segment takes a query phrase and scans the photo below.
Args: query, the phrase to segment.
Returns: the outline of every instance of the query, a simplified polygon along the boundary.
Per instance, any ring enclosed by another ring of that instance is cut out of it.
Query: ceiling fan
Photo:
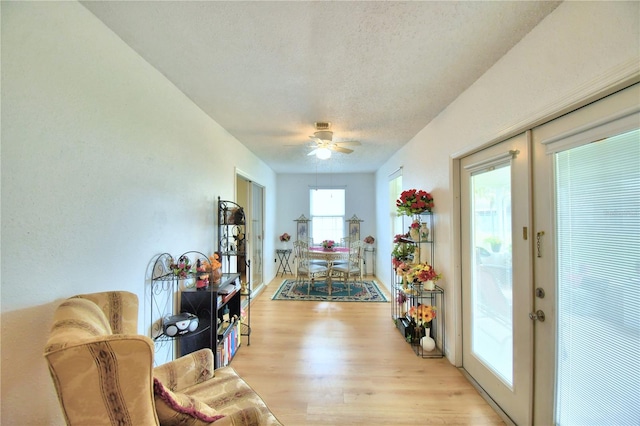
[[[333,142],[333,133],[330,129],[332,124],[328,122],[316,122],[315,125],[316,130],[313,136],[308,136],[315,142],[314,149],[307,155],[316,155],[317,158],[322,159],[327,159],[331,157],[332,151],[348,154],[352,153],[354,151],[344,146],[358,146],[362,144],[358,141],[353,141]]]

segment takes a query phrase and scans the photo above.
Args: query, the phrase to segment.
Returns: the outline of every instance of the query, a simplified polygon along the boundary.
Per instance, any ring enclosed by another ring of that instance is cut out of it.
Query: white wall
[[[430,191],[435,198],[436,242],[435,264],[445,278],[440,283],[446,291],[446,327],[448,358],[454,361],[461,350],[455,344],[460,331],[456,320],[459,314],[455,302],[459,297],[459,284],[456,280],[459,269],[455,265],[452,222],[455,204],[452,182],[452,157],[487,143],[513,130],[533,123],[548,113],[559,110],[565,105],[596,92],[613,81],[638,72],[640,55],[640,2],[564,2],[434,120],[393,156],[376,174],[376,194],[383,195],[388,193],[388,175],[403,165],[403,185],[405,189],[413,187]],[[390,235],[388,199],[380,196],[376,201],[378,224],[377,235]],[[378,258],[378,277],[388,282],[391,273],[389,260],[391,246],[379,245]]]
[[[215,248],[215,202],[218,196],[234,200],[235,167],[250,172],[256,181],[267,188],[267,250],[272,251],[270,230],[274,228],[276,190],[274,173],[127,46],[88,11],[77,2],[2,2],[2,277],[2,375],[1,424],[63,425],[60,409],[43,355],[54,307],[65,297],[81,293],[111,290],[128,290],[138,294],[143,308],[147,302],[148,270],[154,256],[165,251],[176,255],[191,249],[209,253]],[[275,265],[266,261],[264,278],[269,279],[275,274]],[[147,318],[141,314],[140,332],[146,334]]]
[[[274,243],[280,242],[278,238],[282,233],[286,232],[292,235],[292,242],[296,237],[296,220],[303,213],[308,219],[310,215],[310,202],[309,189],[317,186],[321,188],[334,187],[340,187],[345,188],[346,199],[345,208],[345,214],[347,219],[355,215],[362,220],[360,229],[361,239],[369,235],[375,236],[376,225],[375,206],[375,177],[374,173],[350,174],[312,174],[278,174],[277,179],[277,185],[278,191],[276,213],[276,227],[274,235]],[[347,228],[345,222],[345,233]]]

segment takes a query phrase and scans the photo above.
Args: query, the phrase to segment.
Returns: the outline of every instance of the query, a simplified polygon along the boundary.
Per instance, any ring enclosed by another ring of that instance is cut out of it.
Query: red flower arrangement
[[[397,210],[399,214],[413,215],[422,213],[427,211],[430,212],[434,205],[433,198],[430,193],[422,190],[410,189],[402,192],[396,203]]]

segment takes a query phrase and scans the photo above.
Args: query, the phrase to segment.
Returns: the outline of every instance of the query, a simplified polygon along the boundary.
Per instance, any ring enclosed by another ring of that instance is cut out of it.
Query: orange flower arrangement
[[[415,322],[419,326],[423,326],[426,328],[431,321],[436,317],[436,307],[429,305],[419,305],[415,306],[411,306],[409,310],[409,315]]]

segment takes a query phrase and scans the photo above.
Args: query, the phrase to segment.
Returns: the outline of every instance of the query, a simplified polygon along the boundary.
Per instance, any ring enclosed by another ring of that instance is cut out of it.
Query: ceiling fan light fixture
[[[322,148],[318,148],[316,151],[316,156],[318,159],[325,160],[330,158],[331,156],[331,152],[329,148],[324,147]]]
[[[333,132],[331,131],[317,131],[314,133],[314,137],[323,141],[332,141]]]

